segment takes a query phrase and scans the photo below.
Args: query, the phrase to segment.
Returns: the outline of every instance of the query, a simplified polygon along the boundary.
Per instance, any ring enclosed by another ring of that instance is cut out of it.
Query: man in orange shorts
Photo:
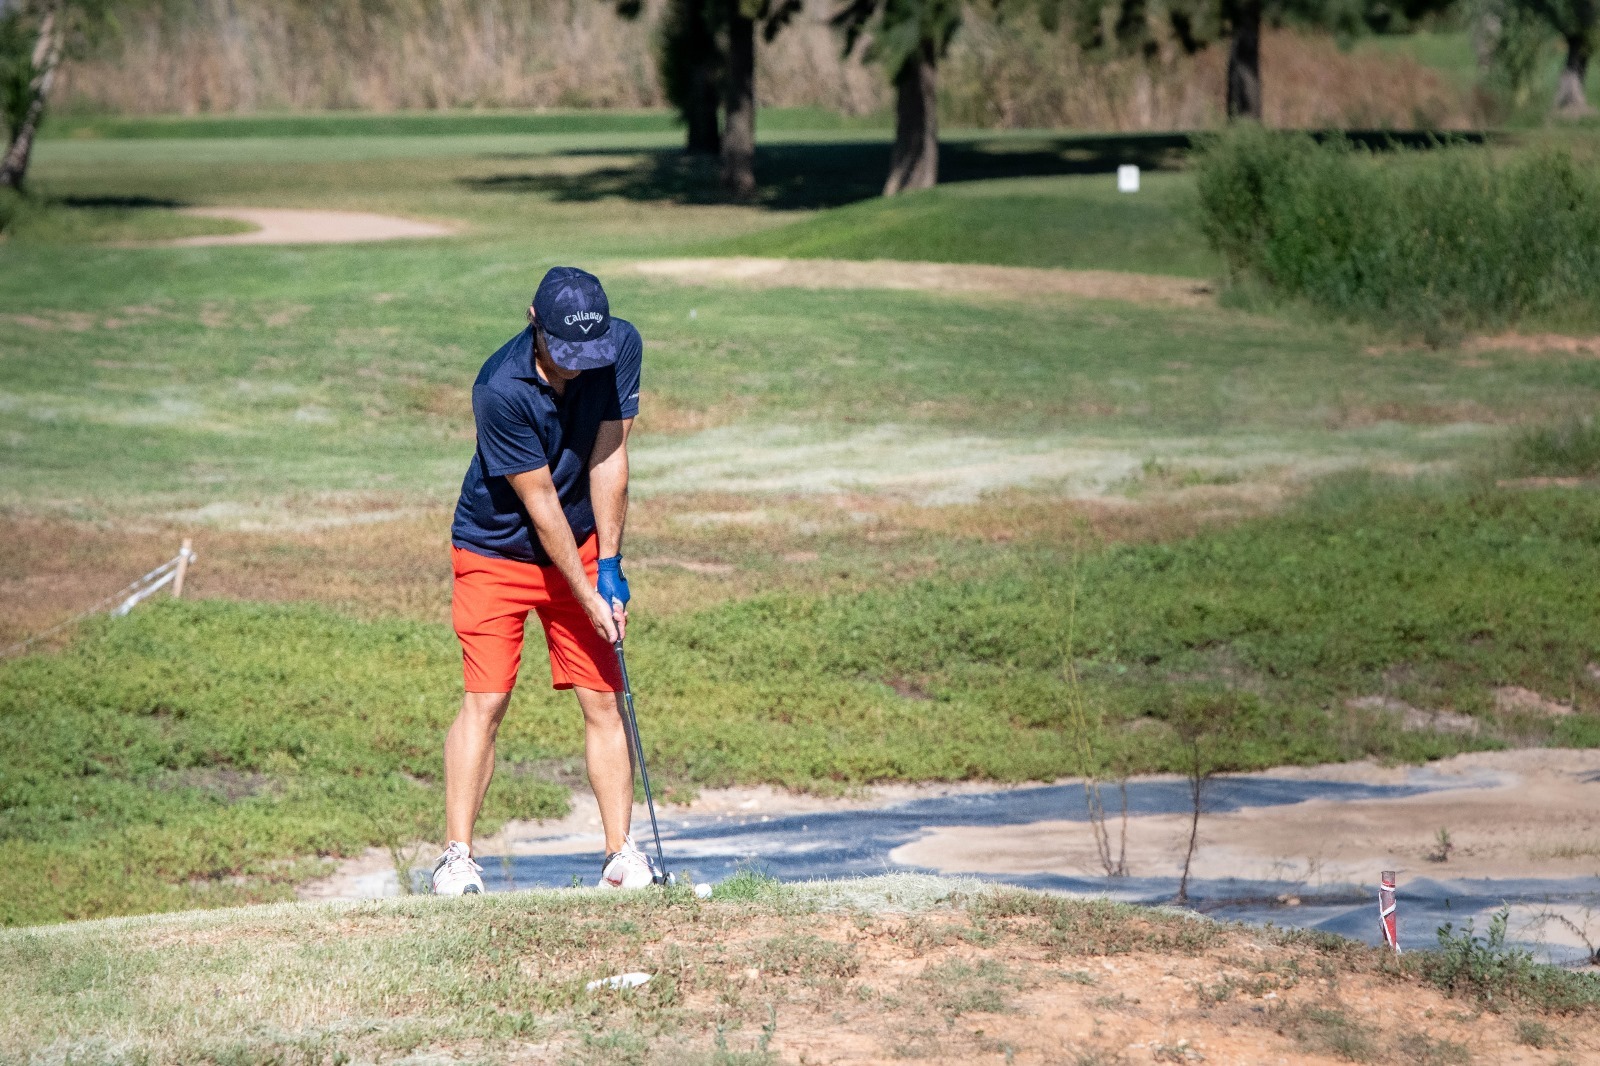
[[[545,274],[528,311],[529,326],[486,361],[472,388],[478,447],[464,480],[452,530],[454,627],[463,649],[466,696],[444,743],[448,847],[434,866],[433,889],[438,894],[482,893],[481,869],[472,859],[472,831],[493,774],[496,736],[517,678],[528,613],[536,612],[546,637],[554,687],[574,689],[585,720],[587,769],[606,833],[601,887],[632,888],[650,885],[655,871],[629,837],[633,795],[632,770],[618,691],[623,687],[613,648],[625,631],[628,588],[621,570],[621,541],[627,505],[627,434],[637,411],[642,343],[633,325],[611,316],[606,294],[593,274],[558,266]]]

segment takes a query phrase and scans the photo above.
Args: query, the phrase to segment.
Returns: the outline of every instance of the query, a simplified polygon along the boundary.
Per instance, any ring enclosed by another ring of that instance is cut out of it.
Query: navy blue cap
[[[593,275],[578,268],[558,266],[550,269],[543,278],[533,298],[533,307],[543,331],[552,360],[562,369],[578,371],[609,366],[617,361],[619,338],[612,334],[608,299],[598,279]]]

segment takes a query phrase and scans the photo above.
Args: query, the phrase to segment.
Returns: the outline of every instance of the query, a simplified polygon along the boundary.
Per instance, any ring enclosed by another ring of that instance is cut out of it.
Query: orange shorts
[[[578,687],[615,693],[623,688],[613,649],[595,630],[558,568],[485,556],[453,546],[452,620],[463,649],[465,689],[470,692],[501,693],[513,690],[521,661],[525,623],[530,610],[536,611],[545,632],[554,689]],[[597,542],[593,535],[578,547],[587,576],[593,582],[597,569]]]

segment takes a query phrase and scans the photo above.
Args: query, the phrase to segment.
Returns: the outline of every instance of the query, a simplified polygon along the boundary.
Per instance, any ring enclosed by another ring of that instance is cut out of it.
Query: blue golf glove
[[[620,602],[625,609],[630,599],[629,585],[621,569],[622,558],[620,555],[598,559],[597,591],[606,603]]]

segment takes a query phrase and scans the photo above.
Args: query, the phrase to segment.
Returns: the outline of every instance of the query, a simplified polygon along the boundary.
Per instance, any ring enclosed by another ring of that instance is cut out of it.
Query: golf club
[[[670,885],[676,880],[666,870],[649,777],[639,733],[631,688],[623,648],[623,642],[620,638],[613,645],[623,683],[624,709],[623,718],[633,757],[637,765],[643,786],[653,834],[656,858],[653,880],[657,885]]]

